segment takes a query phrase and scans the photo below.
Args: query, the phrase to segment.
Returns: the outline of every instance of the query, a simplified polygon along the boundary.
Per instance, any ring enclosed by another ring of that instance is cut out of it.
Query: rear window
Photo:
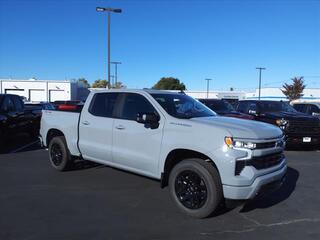
[[[93,98],[89,110],[90,113],[95,116],[106,117],[112,117],[116,101],[119,95],[119,93],[96,93]]]

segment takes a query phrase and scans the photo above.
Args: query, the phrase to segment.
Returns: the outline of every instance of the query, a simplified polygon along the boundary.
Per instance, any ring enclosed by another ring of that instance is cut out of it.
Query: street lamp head
[[[96,7],[96,11],[98,12],[102,12],[106,11],[106,9],[102,7]]]
[[[112,9],[113,12],[117,13],[121,13],[122,11],[122,9]]]
[[[99,12],[105,12],[105,11],[117,13],[121,13],[122,11],[122,9],[118,9],[108,8],[100,7],[96,7],[96,11]]]

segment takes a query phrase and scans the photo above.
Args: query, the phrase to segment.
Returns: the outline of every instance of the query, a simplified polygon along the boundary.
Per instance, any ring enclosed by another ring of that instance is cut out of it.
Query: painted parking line
[[[33,145],[40,142],[38,141],[40,140],[36,140],[36,141],[29,143],[25,145],[10,152],[11,153],[16,153],[24,149]]]

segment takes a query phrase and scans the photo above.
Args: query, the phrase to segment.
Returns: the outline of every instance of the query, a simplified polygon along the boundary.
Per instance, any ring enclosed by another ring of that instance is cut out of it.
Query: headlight
[[[256,144],[255,143],[242,141],[237,140],[233,140],[233,138],[231,137],[225,137],[225,142],[228,147],[233,148],[239,148],[254,149],[256,148]]]
[[[278,119],[277,118],[276,123],[278,126],[283,126],[288,124],[288,121],[284,119]]]
[[[283,130],[288,126],[289,122],[287,120],[283,119],[277,119],[276,122],[277,125]]]

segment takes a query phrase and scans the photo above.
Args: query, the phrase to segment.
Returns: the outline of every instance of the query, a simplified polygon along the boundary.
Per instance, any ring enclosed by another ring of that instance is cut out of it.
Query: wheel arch
[[[218,168],[212,159],[206,155],[200,152],[194,150],[179,148],[180,149],[175,149],[170,152],[167,156],[165,161],[163,170],[161,174],[161,188],[163,188],[168,185],[168,182],[170,173],[174,166],[185,159],[192,158],[198,158],[208,162],[216,169],[220,176],[219,168],[218,170]]]
[[[60,136],[65,136],[63,132],[60,130],[53,128],[49,130],[46,137],[46,146],[49,146],[50,141],[55,137]]]

